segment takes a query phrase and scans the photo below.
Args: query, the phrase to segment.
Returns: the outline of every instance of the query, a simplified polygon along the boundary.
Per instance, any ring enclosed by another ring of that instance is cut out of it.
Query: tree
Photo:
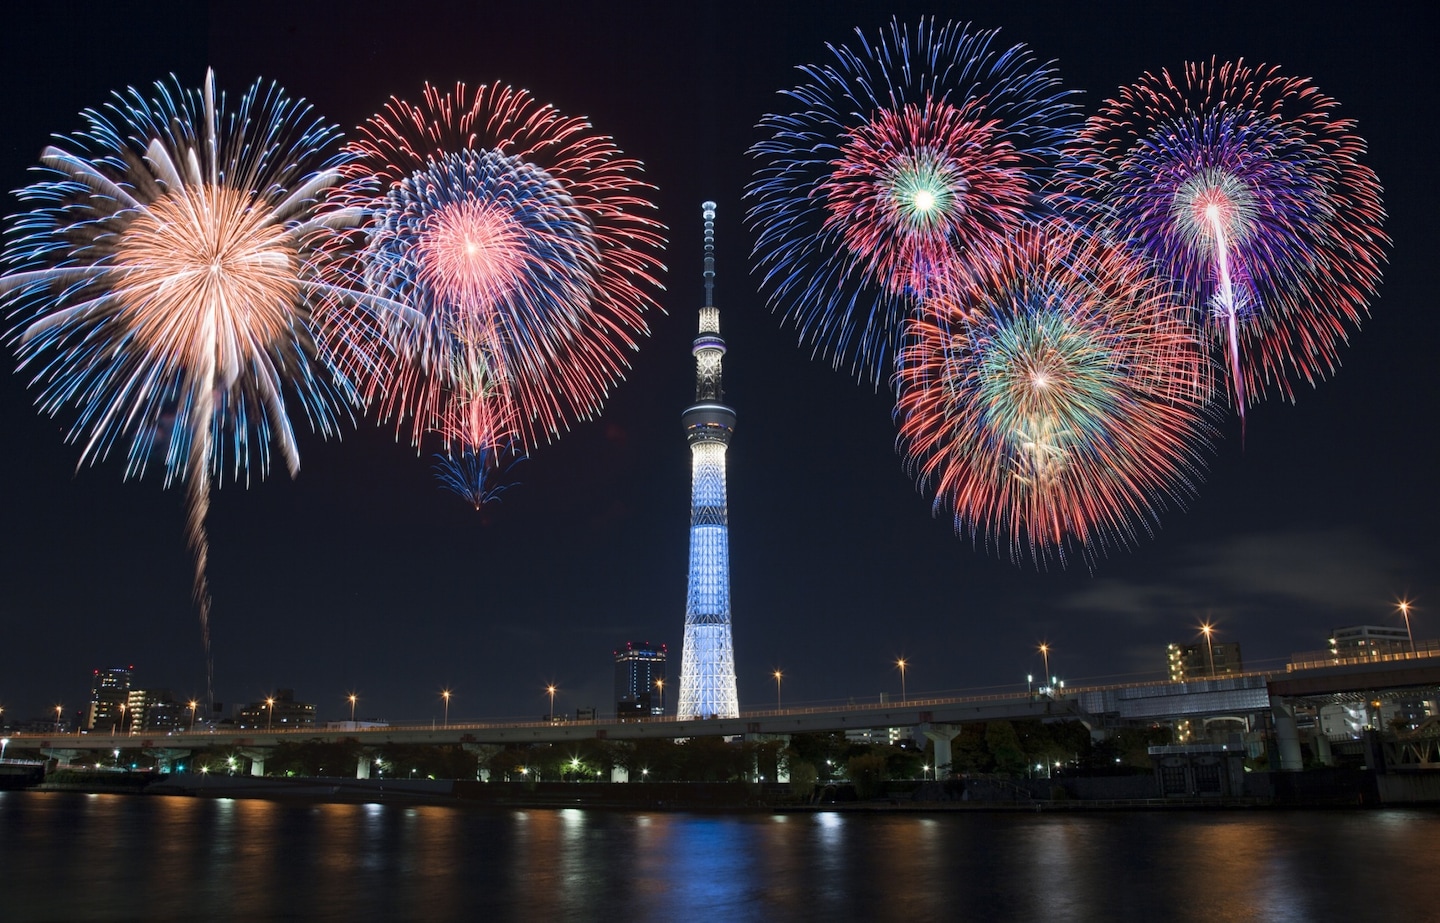
[[[873,798],[883,793],[883,784],[888,777],[886,755],[879,752],[871,752],[851,757],[847,762],[847,773],[855,786],[857,797],[862,800]]]
[[[986,745],[998,771],[1006,773],[1017,774],[1023,771],[1027,765],[1027,758],[1014,727],[1009,721],[989,721],[986,726],[985,739]]]

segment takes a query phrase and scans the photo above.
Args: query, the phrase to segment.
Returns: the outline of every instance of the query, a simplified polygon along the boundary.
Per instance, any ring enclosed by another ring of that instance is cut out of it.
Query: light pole
[[[63,713],[63,705],[59,704],[55,707],[57,716],[56,721],[56,734],[60,733],[62,715]]]
[[[1407,634],[1412,652],[1412,657],[1416,655],[1416,649],[1409,617],[1411,606],[1410,601],[1402,599],[1398,604],[1398,608],[1404,618],[1407,630]]]
[[[355,710],[358,696],[354,693],[350,693],[347,697],[350,705],[350,720],[353,727],[355,719]]]
[[[777,668],[773,673],[777,688],[777,711],[782,709],[781,698],[781,683],[783,676],[783,672]]]
[[[1215,678],[1215,668],[1213,654],[1213,645],[1212,636],[1214,629],[1210,623],[1206,622],[1201,624],[1200,629],[1206,640],[1209,666],[1209,670],[1211,678]]]
[[[1042,655],[1044,666],[1044,673],[1042,677],[1042,682],[1050,682],[1053,686],[1053,680],[1050,679],[1050,673],[1048,663],[1048,655],[1050,650],[1047,642],[1042,642],[1037,648]]]
[[[188,703],[188,707],[192,714],[192,718],[190,724],[190,730],[193,734],[194,729],[198,703],[194,700],[190,700]]]
[[[265,703],[267,707],[267,733],[271,732],[273,728],[273,708],[275,701],[274,697],[272,696],[265,699]]]
[[[904,657],[897,659],[896,663],[901,675],[902,683],[902,703],[906,701],[907,697],[906,692],[906,672],[907,662]]]
[[[553,683],[547,685],[546,690],[549,697],[549,710],[548,719],[551,724],[555,723],[554,700],[556,691],[556,687]]]
[[[449,689],[443,689],[441,695],[444,705],[444,727],[448,728],[448,709],[452,693]]]
[[[660,713],[663,717],[665,713],[665,704],[663,692],[665,683],[664,678],[656,678],[655,684],[659,692]]]

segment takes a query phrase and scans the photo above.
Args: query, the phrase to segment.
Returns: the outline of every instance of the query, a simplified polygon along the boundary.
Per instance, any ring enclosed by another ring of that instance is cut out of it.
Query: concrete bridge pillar
[[[628,768],[620,765],[614,765],[611,770],[610,779],[611,783],[627,783],[631,780]]]
[[[918,727],[927,739],[933,744],[936,779],[941,778],[941,772],[949,774],[953,760],[951,743],[961,730],[961,725],[933,724],[923,724]]]
[[[1317,727],[1314,736],[1314,744],[1317,758],[1324,766],[1334,766],[1335,764],[1333,753],[1329,739],[1323,732],[1321,728]]]
[[[1298,730],[1294,716],[1293,707],[1282,699],[1271,698],[1271,705],[1279,754],[1279,769],[1283,771],[1298,771],[1304,769]]]
[[[177,771],[177,767],[182,767],[189,762],[193,752],[189,750],[170,748],[148,748],[143,751],[146,756],[154,760],[157,771],[164,773]]]
[[[250,774],[257,777],[265,775],[265,766],[266,758],[273,748],[247,748],[239,751],[240,755],[250,760],[251,764]]]
[[[54,760],[59,764],[73,764],[77,758],[83,753],[88,752],[79,749],[69,748],[42,748],[40,752],[47,760]]]
[[[358,756],[355,779],[360,780],[368,780],[371,776],[371,766],[372,760],[368,753],[363,752]]]

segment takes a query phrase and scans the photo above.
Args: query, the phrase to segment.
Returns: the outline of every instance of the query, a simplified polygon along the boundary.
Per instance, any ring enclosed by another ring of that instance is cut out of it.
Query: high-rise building
[[[169,689],[131,689],[128,698],[128,710],[125,723],[125,730],[135,733],[153,731],[166,732],[185,729],[190,726],[191,710],[188,705],[177,702]]]
[[[722,362],[726,349],[719,327],[719,309],[713,304],[715,202],[702,204],[704,224],[704,303],[700,310],[698,334],[691,347],[697,366],[696,399],[681,417],[692,456],[692,499],[688,582],[677,715],[678,719],[737,717],[739,713],[731,622],[726,481],[726,453],[735,425],[735,411],[723,403]]]
[[[1172,643],[1167,646],[1167,666],[1171,681],[1178,682],[1243,673],[1240,643],[1236,642],[1212,642],[1208,644],[1204,641],[1190,644],[1180,644]]]
[[[90,701],[84,723],[85,729],[109,731],[121,728],[125,721],[124,714],[127,706],[133,667],[93,671]]]
[[[614,651],[616,717],[621,718],[661,715],[665,713],[664,685],[667,679],[668,650],[663,643],[657,647],[648,642],[627,642],[624,646]]]
[[[1408,652],[1411,648],[1408,630],[1402,627],[1359,625],[1333,629],[1329,638],[1329,647],[1332,657],[1339,658],[1365,657]]]
[[[239,729],[287,730],[301,728],[311,728],[315,726],[316,708],[314,704],[295,701],[293,689],[278,689],[273,697],[241,707],[235,721]]]

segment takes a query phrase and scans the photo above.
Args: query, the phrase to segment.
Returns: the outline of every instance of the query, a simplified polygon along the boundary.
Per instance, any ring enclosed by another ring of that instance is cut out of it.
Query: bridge
[[[934,743],[937,766],[951,762],[951,742],[965,723],[1004,720],[1081,720],[1098,733],[1107,727],[1219,715],[1269,715],[1274,723],[1281,769],[1301,769],[1301,752],[1294,714],[1295,704],[1440,694],[1440,654],[1440,650],[1341,661],[1291,664],[1283,671],[1261,671],[1186,682],[1154,682],[1078,687],[1045,693],[1020,693],[913,699],[833,706],[753,710],[734,718],[681,721],[663,717],[617,720],[452,723],[418,725],[354,726],[269,730],[216,728],[160,734],[13,735],[8,744],[69,762],[90,753],[144,753],[165,768],[204,749],[231,749],[249,758],[252,775],[263,775],[266,754],[282,743],[355,741],[370,750],[393,744],[491,746],[572,742],[591,739],[628,740],[725,736],[784,737],[794,734],[884,728],[911,728]],[[357,778],[369,778],[370,761],[362,756],[357,765]]]

